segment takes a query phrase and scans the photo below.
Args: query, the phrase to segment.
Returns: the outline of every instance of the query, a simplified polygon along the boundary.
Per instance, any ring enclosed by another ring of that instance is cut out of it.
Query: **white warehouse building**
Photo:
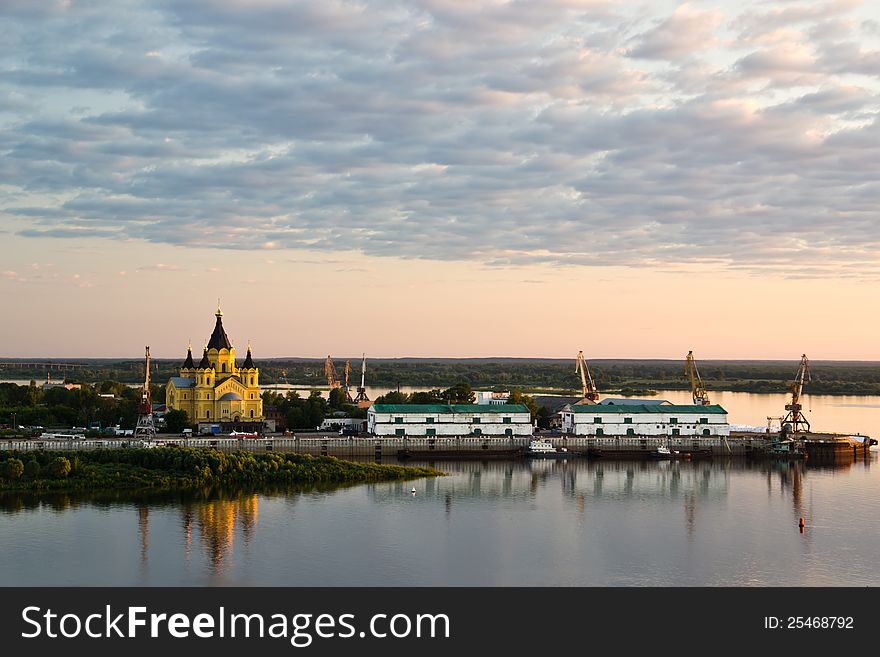
[[[591,404],[578,404],[565,407],[559,412],[562,418],[562,429],[565,433],[582,436],[730,436],[730,427],[727,417],[727,411],[718,405],[677,405],[666,404],[613,405]]]
[[[368,410],[367,431],[376,436],[402,437],[409,436],[487,436],[499,437],[530,436],[534,430],[529,409],[524,404],[373,404]]]

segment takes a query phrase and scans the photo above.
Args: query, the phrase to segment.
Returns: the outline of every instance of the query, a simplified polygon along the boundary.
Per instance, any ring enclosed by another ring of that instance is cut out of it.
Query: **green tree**
[[[165,424],[166,430],[170,433],[180,433],[186,428],[190,426],[188,415],[185,410],[171,409],[166,412],[165,417]]]
[[[337,410],[342,408],[346,405],[350,404],[344,391],[342,388],[334,388],[330,390],[328,402],[330,407]]]
[[[510,395],[507,403],[516,404],[524,404],[529,410],[533,421],[537,418],[539,411],[539,407],[534,398],[521,392],[520,390],[513,390]]]
[[[24,468],[24,473],[27,478],[35,479],[39,477],[41,471],[41,467],[37,460],[32,457],[27,463]]]
[[[406,393],[402,393],[398,391],[390,391],[384,395],[377,397],[376,403],[383,404],[405,404],[409,403],[409,397]]]
[[[464,382],[455,385],[449,388],[442,393],[443,398],[450,404],[470,404],[474,403],[476,397],[469,383]]]
[[[415,392],[410,395],[409,403],[416,404],[435,404],[444,403],[443,394],[439,389],[434,389],[427,392]]]
[[[15,458],[11,458],[6,461],[2,470],[0,473],[4,477],[10,480],[18,480],[22,475],[24,471],[24,463],[19,459]]]
[[[59,456],[51,460],[48,466],[48,472],[51,477],[60,479],[65,478],[71,473],[71,462],[65,457]]]

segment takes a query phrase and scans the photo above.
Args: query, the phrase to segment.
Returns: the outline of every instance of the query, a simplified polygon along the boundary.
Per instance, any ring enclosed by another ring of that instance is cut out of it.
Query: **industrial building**
[[[730,436],[730,429],[726,410],[719,405],[680,405],[664,403],[660,404],[577,404],[564,407],[560,412],[562,420],[562,431],[569,434],[583,436]]]
[[[499,437],[530,436],[534,429],[529,409],[524,404],[374,404],[368,410],[367,431],[373,435],[393,437],[416,436],[488,436]]]

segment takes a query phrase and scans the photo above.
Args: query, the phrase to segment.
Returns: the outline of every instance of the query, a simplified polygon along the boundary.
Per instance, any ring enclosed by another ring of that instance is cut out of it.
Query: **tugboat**
[[[661,445],[649,455],[653,458],[662,459],[690,459],[692,455],[688,452],[684,452],[677,450],[673,450],[667,445]]]
[[[524,456],[531,458],[566,458],[573,455],[565,448],[555,448],[550,441],[538,438],[530,441],[528,446],[524,452]]]

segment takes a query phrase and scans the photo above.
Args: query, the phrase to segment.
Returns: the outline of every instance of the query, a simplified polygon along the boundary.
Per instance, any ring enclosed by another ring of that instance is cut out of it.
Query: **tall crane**
[[[361,381],[360,385],[357,389],[357,395],[355,399],[359,406],[360,407],[365,407],[370,405],[370,400],[366,394],[365,383],[365,372],[366,366],[365,353],[362,356]]]
[[[587,362],[584,356],[583,351],[579,351],[576,361],[576,368],[575,372],[580,374],[582,387],[583,398],[596,403],[599,399],[599,393],[596,387],[588,366]]]
[[[686,358],[685,373],[689,380],[694,405],[708,405],[711,403],[709,399],[708,393],[703,383],[692,351],[689,352]]]
[[[324,372],[327,379],[328,385],[331,389],[339,388],[341,385],[336,372],[335,367],[330,355],[328,355],[325,361],[324,368]]]
[[[343,388],[346,398],[349,403],[354,401],[350,393],[350,388],[349,384],[350,376],[351,369],[350,360],[346,360],[345,364],[344,377],[344,384]]]
[[[790,391],[792,396],[791,403],[785,405],[786,415],[783,419],[782,425],[784,430],[789,426],[791,431],[795,433],[810,430],[810,424],[802,412],[802,407],[801,401],[805,381],[811,381],[811,375],[809,362],[807,357],[804,353],[801,360],[798,371],[790,386]]]
[[[138,418],[134,434],[135,440],[150,440],[154,438],[156,434],[156,430],[153,421],[151,396],[150,387],[150,349],[147,345],[145,348],[145,379],[141,397],[138,407]]]

